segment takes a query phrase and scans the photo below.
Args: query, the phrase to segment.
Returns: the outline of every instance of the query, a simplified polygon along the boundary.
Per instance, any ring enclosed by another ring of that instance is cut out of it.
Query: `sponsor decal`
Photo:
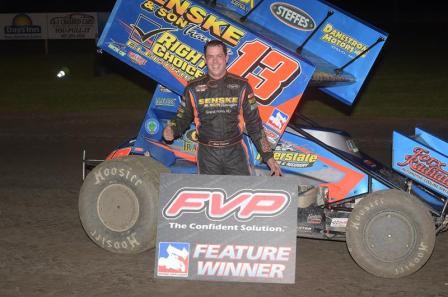
[[[203,71],[206,65],[204,57],[202,53],[194,49],[188,45],[178,40],[176,36],[167,32],[160,36],[155,42],[151,50],[152,54],[155,58],[155,61],[176,72],[176,73],[189,80],[204,75]]]
[[[270,127],[279,132],[282,132],[283,130],[286,126],[288,122],[289,116],[276,108],[275,108],[268,120],[266,124]]]
[[[397,165],[404,168],[408,168],[415,175],[425,178],[431,181],[437,185],[442,187],[444,192],[448,192],[448,171],[445,170],[446,163],[443,162],[436,158],[431,156],[429,151],[423,148],[419,147],[415,147],[413,150],[413,155],[406,155],[403,162],[398,162]]]
[[[207,85],[199,85],[195,87],[195,91],[198,92],[205,92],[207,89]]]
[[[195,223],[185,224],[174,222],[169,222],[169,229],[186,230],[191,230],[196,231],[200,230],[219,231],[232,231],[255,232],[266,232],[281,233],[286,232],[287,226],[278,226],[258,225],[232,224],[234,225],[224,224],[219,224],[211,223],[203,224]]]
[[[210,38],[199,32],[196,30],[200,30],[200,27],[197,25],[192,24],[192,25],[187,26],[183,32],[183,34],[190,37],[191,38],[196,39],[204,43],[205,43],[211,40]]]
[[[164,32],[174,30],[171,28],[161,28],[153,30],[146,32],[144,32],[141,28],[134,24],[131,24],[131,25],[140,37],[142,43],[144,43],[151,37],[161,33]]]
[[[147,17],[142,15],[138,15],[137,19],[134,24],[130,25],[132,29],[130,36],[131,39],[139,43],[144,45],[149,46],[154,42],[158,35],[164,32],[176,30],[172,28],[162,28],[160,24],[159,24]]]
[[[228,89],[233,90],[238,89],[240,86],[237,84],[228,84],[227,87]]]
[[[331,220],[330,227],[341,228],[345,228],[348,222],[348,218],[331,218]]]
[[[247,98],[248,98],[248,101],[250,105],[250,110],[252,111],[258,108],[258,104],[255,96],[252,92],[251,94],[249,94]]]
[[[271,4],[270,9],[272,14],[280,21],[288,26],[298,30],[305,31],[310,31],[314,30],[316,26],[313,18],[307,13],[301,9],[297,7],[287,3],[280,2],[276,2]]]
[[[215,98],[202,98],[198,99],[198,105],[202,106],[206,108],[213,107],[233,107],[237,105],[238,103],[238,97],[217,97]]]
[[[270,144],[274,145],[277,144],[278,140],[279,140],[280,136],[279,134],[266,127],[265,128],[265,133],[268,140]]]
[[[152,135],[156,134],[159,130],[160,126],[158,121],[150,118],[151,119],[146,120],[144,125],[145,129],[145,130],[148,134]]]
[[[237,221],[248,221],[256,217],[275,217],[282,213],[288,206],[291,199],[289,193],[282,191],[260,191],[248,189],[239,191],[230,196],[227,195],[223,189],[198,189],[182,188],[173,196],[164,208],[162,213],[164,218],[169,219],[175,219],[186,213],[203,213],[211,220],[223,220],[233,215]]]
[[[180,77],[188,81],[192,79],[204,75],[203,69],[205,68],[205,61],[203,57],[203,54],[195,50],[186,44],[178,40],[175,35],[165,33],[152,43],[152,47],[146,44],[141,44],[130,39],[126,44],[140,54],[151,59],[156,63],[161,65],[169,71],[175,72]]]
[[[161,85],[159,85],[160,87],[160,91],[164,93],[171,93],[171,91],[167,88]]]
[[[273,158],[277,161],[279,165],[292,168],[305,168],[312,167],[318,159],[318,155],[310,153],[304,153],[295,149],[291,146],[285,143],[280,143],[273,152]],[[261,160],[261,156],[258,154],[256,158],[257,160]]]
[[[109,237],[110,235],[102,230],[100,231],[95,229],[95,230],[89,232],[90,236],[94,240],[103,247],[109,248],[113,248],[117,251],[124,250],[132,250],[141,245],[137,238],[136,232],[132,233],[123,240],[115,240]]]
[[[184,134],[183,139],[183,151],[191,153],[195,153],[196,151],[198,138],[197,133],[195,129],[191,129]]]
[[[126,45],[117,42],[111,41],[109,42],[107,42],[107,46],[113,51],[123,57],[126,55]]]
[[[41,34],[42,30],[41,26],[33,25],[32,20],[28,15],[24,14],[17,14],[12,20],[12,24],[9,26],[5,26],[4,29],[5,36],[11,35],[26,35]]]
[[[213,14],[208,12],[203,8],[188,1],[172,0],[147,0],[140,5],[142,9],[152,13],[157,17],[174,26],[182,30],[192,24],[197,25],[202,31],[207,32],[216,38],[232,46],[237,46],[241,38],[245,35],[244,31]]]
[[[320,215],[310,215],[312,214],[308,215],[307,219],[307,223],[310,224],[321,224],[322,220],[322,216]]]
[[[154,103],[158,106],[176,106],[177,100],[176,98],[161,97],[157,97],[156,99],[156,103]]]
[[[181,242],[160,242],[159,245],[158,256],[157,275],[160,276],[183,277],[188,277],[189,271],[189,266],[190,244]]]
[[[236,245],[204,244],[200,243],[195,246],[192,257],[197,261],[197,276],[204,276],[234,277],[245,278],[283,279],[288,261],[292,258],[292,251],[291,247],[285,246],[264,246],[242,245]]]
[[[177,102],[176,98],[158,97],[157,96],[155,104],[158,106],[169,106],[171,107],[176,106],[176,102]],[[163,92],[162,89],[161,91]]]
[[[187,140],[192,142],[196,142],[198,141],[198,137],[197,132],[195,129],[191,129],[193,130],[187,131],[187,133],[185,133],[185,136]]]
[[[137,54],[132,52],[128,52],[128,56],[132,62],[136,64],[141,65],[141,66],[146,64],[147,60],[142,57],[141,56]]]
[[[307,226],[297,226],[297,230],[298,232],[311,233],[313,229],[311,227]]]
[[[320,39],[325,42],[330,44],[348,54],[353,54],[358,55],[362,52],[367,49],[367,45],[355,39],[334,27],[331,23],[327,23],[322,29],[323,34]],[[361,57],[365,57],[366,53]]]
[[[231,0],[230,3],[235,6],[244,11],[248,11],[254,7],[254,0]]]
[[[137,21],[131,25],[133,29],[128,40],[127,45],[141,55],[148,58],[161,65],[168,70],[174,72],[179,76],[187,81],[203,75],[205,66],[205,61],[202,54],[186,44],[177,39],[177,37],[169,32],[175,30],[174,28],[161,28],[159,24],[142,15],[139,15]]]
[[[122,168],[112,167],[106,167],[108,168],[103,168],[99,171],[95,171],[94,175],[95,181],[95,185],[97,185],[103,182],[107,182],[108,181],[107,177],[112,176],[127,180],[129,182],[135,185],[136,187],[142,184],[142,180],[137,175],[133,173],[132,168],[131,170],[127,170]],[[128,155],[131,150],[130,148],[126,148],[127,154],[120,155],[120,156],[124,156]],[[110,159],[112,158],[108,158],[108,160]]]

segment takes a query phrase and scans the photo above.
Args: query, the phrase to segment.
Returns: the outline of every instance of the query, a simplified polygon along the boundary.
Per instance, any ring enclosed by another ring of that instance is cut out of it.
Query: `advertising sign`
[[[277,45],[202,4],[185,0],[134,0],[117,2],[98,43],[100,48],[145,74],[179,95],[183,93],[186,83],[206,73],[206,66],[203,54],[203,48],[206,42],[212,39],[222,40],[229,47],[229,56],[228,71],[247,78],[252,86],[259,105],[260,115],[264,124],[272,129],[272,133],[280,135],[284,130],[296,107],[314,71],[314,66],[297,55]]]
[[[97,13],[84,13],[81,12],[77,13],[48,13],[48,39],[93,39],[97,38],[98,31],[97,18]]]
[[[448,167],[447,169],[448,160],[447,156],[440,153],[425,145],[394,131],[393,136],[393,169],[423,184],[427,187],[445,196],[448,195]]]
[[[321,90],[349,105],[353,103],[371,68],[387,38],[387,34],[335,7],[323,1],[297,0],[266,0],[262,1],[228,0],[217,0],[218,4],[242,15],[247,15],[250,10],[254,9],[247,18],[247,22],[256,24],[265,35],[293,50],[300,48],[301,55],[308,59],[316,65],[316,72],[312,82],[318,86],[321,86]]]
[[[47,36],[47,21],[46,14],[32,13],[21,13],[19,14],[0,14],[0,39],[17,39],[45,39]]]
[[[277,177],[186,175],[162,174],[160,180],[160,210],[157,234],[155,277],[162,278],[219,281],[278,283],[295,283],[296,242],[297,230],[297,182],[296,178]]]

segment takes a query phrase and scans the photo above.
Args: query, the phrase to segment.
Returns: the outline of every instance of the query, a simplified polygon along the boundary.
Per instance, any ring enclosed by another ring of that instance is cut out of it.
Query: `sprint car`
[[[346,132],[320,127],[307,121],[297,121],[294,112],[306,87],[314,86],[344,103],[352,104],[388,35],[323,1],[288,0],[240,1],[223,0],[210,3],[183,0],[123,1],[118,0],[98,44],[101,49],[159,82],[137,136],[114,149],[105,160],[92,160],[83,155],[83,183],[79,197],[80,218],[86,233],[100,247],[116,253],[139,253],[154,246],[159,205],[158,197],[160,172],[196,174],[196,137],[194,124],[182,137],[169,144],[163,141],[162,130],[167,121],[175,116],[186,81],[204,73],[205,65],[201,50],[206,41],[216,37],[229,45],[229,71],[247,78],[253,85],[265,131],[284,174],[297,177],[300,195],[297,201],[297,235],[301,237],[346,241],[351,256],[365,270],[375,275],[388,278],[402,277],[416,272],[427,262],[434,248],[436,234],[447,230],[448,174],[446,170],[448,143],[419,128],[411,138],[394,132],[393,167],[389,168],[362,153]],[[249,161],[255,175],[266,175],[269,171],[248,137],[244,135],[244,141],[249,149]]]

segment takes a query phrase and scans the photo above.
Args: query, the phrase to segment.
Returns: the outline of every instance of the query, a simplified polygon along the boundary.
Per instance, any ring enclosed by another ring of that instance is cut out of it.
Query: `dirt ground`
[[[0,184],[0,296],[146,296],[382,296],[421,296],[425,297],[448,296],[448,232],[438,236],[434,252],[428,263],[417,273],[406,278],[395,280],[377,278],[363,271],[352,260],[344,243],[303,239],[297,240],[298,256],[296,266],[296,283],[291,285],[257,284],[154,280],[154,251],[148,251],[138,255],[126,256],[110,253],[96,246],[85,234],[79,221],[77,203],[81,180],[81,150],[86,147],[89,157],[103,157],[118,144],[136,134],[144,112],[128,111],[110,111],[101,113],[44,115],[30,114],[0,114],[0,145],[1,149]],[[417,125],[448,138],[447,119],[429,120],[353,119],[317,119],[320,124],[349,131],[358,141],[361,148],[369,154],[386,163],[390,162],[391,131],[395,128],[405,133],[410,133],[413,126]]]

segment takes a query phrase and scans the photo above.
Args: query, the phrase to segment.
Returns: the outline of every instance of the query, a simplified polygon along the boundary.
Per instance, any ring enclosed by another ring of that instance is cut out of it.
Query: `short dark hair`
[[[227,54],[227,47],[224,42],[223,42],[219,40],[209,40],[204,46],[204,57],[206,53],[206,51],[208,47],[221,46],[223,51],[226,56]]]

